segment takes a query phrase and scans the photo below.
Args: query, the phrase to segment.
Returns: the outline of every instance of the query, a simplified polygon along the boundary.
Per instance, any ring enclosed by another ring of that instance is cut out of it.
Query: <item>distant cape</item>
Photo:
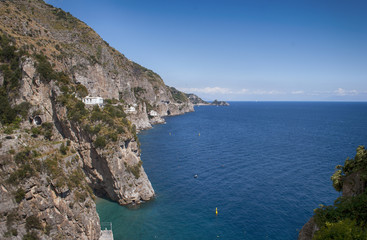
[[[210,103],[210,102],[205,101],[196,95],[191,93],[187,94],[186,95],[186,96],[192,104],[197,105],[206,105],[223,106],[229,106],[229,103],[228,103],[224,101],[218,101],[217,99]]]

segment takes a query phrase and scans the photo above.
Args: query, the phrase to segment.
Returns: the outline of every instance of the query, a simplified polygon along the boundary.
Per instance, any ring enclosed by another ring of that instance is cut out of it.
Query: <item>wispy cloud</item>
[[[284,94],[286,93],[281,91],[275,90],[252,90],[254,91],[249,91],[248,94],[259,95],[277,95]]]
[[[226,88],[216,87],[206,87],[204,88],[180,88],[180,90],[188,93],[195,92],[193,93],[198,93],[215,94],[228,94],[233,93],[230,89]]]
[[[195,93],[216,94],[223,94],[252,95],[273,95],[284,94],[286,93],[281,91],[275,90],[260,90],[262,89],[252,90],[244,88],[239,90],[235,90],[227,88],[215,87],[205,87],[203,88],[180,88],[180,90],[189,93]]]
[[[245,88],[241,89],[238,93],[240,93],[241,95],[241,93],[245,94],[250,92],[250,90]]]
[[[342,88],[338,88],[338,89],[334,91],[334,95],[335,94],[339,96],[355,95],[358,95],[359,94],[357,90],[346,90]]]
[[[342,88],[339,88],[335,90],[318,90],[310,91],[303,90],[283,91],[274,89],[272,90],[257,89],[241,88],[243,89],[225,88],[216,86],[216,87],[190,88],[180,88],[180,90],[189,93],[194,93],[200,95],[206,95],[206,97],[214,97],[217,95],[225,95],[225,97],[233,97],[237,99],[244,98],[251,98],[251,96],[254,98],[280,98],[288,97],[291,99],[297,98],[304,99],[311,99],[315,98],[320,99],[332,99],[336,98],[341,99],[348,99],[352,98],[365,96],[367,95],[367,91],[359,90],[350,90]]]

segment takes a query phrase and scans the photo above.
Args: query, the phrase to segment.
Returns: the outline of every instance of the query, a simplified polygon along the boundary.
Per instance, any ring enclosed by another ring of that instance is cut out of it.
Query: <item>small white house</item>
[[[149,112],[150,117],[151,116],[154,117],[158,116],[158,113],[156,111],[152,110]]]
[[[125,110],[127,111],[125,112],[131,113],[136,111],[135,107],[131,106]]]
[[[82,99],[83,103],[90,105],[99,104],[97,105],[102,105],[103,103],[103,98],[101,97],[92,97],[88,96]]]

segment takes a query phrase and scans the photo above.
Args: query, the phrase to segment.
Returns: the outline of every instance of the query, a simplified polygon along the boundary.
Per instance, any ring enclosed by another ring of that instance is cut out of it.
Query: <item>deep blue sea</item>
[[[357,145],[367,145],[367,103],[317,102],[232,102],[229,107],[202,106],[195,108],[195,112],[167,118],[167,124],[154,126],[153,129],[142,131],[139,135],[141,143],[143,166],[156,192],[155,200],[141,205],[136,209],[130,209],[106,200],[98,199],[97,208],[102,222],[112,222],[115,240],[176,239],[247,239],[252,240],[273,239],[286,240],[297,239],[298,232],[311,216],[319,204],[331,204],[340,195],[333,188],[330,178],[337,164],[343,164],[347,157],[354,157]],[[214,213],[218,207],[218,216]],[[192,177],[197,174],[197,178]]]

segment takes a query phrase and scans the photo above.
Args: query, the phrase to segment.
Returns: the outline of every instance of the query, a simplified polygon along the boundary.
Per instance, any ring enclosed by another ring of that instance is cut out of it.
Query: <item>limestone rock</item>
[[[12,1],[0,1],[0,32],[14,41],[14,47],[28,52],[20,58],[19,68],[21,75],[16,93],[8,96],[9,103],[13,106],[26,102],[31,105],[27,117],[13,133],[0,135],[0,238],[13,234],[13,239],[21,239],[27,232],[27,219],[38,219],[34,231],[43,239],[98,239],[100,231],[99,220],[89,186],[97,196],[109,198],[121,204],[141,203],[154,197],[155,192],[142,166],[138,141],[135,130],[150,128],[152,124],[163,123],[164,117],[182,114],[194,110],[193,105],[182,92],[166,85],[158,74],[135,63],[111,47],[88,26],[68,13],[38,0],[14,0]],[[134,107],[135,111],[127,114],[125,121],[127,128],[113,142],[109,142],[103,150],[94,146],[95,137],[88,133],[78,121],[70,119],[71,108],[81,102],[83,93],[78,92],[78,87],[84,91],[83,85],[87,90],[90,97],[100,97],[125,107]],[[14,163],[15,154],[28,148],[39,153],[33,162]],[[43,56],[47,62],[44,73],[39,69],[40,61],[37,56]],[[60,153],[61,143],[69,149],[65,155]],[[4,75],[0,70],[0,86],[4,85]],[[75,102],[71,103],[65,100],[65,96],[72,96]],[[45,131],[44,126],[49,132],[48,137],[36,132]],[[156,117],[148,115],[152,110],[157,113]],[[68,83],[62,86],[62,80]],[[69,175],[74,181],[68,180]]]
[[[314,217],[311,217],[309,221],[304,225],[299,233],[298,240],[312,240],[314,233],[319,230],[319,229],[314,220]]]
[[[201,99],[201,98],[194,94],[190,93],[185,95],[187,96],[187,97],[192,104],[197,105],[209,105],[209,103]]]
[[[343,186],[342,191],[344,197],[356,196],[357,195],[361,194],[365,191],[366,187],[366,181],[363,181],[361,177],[361,173],[359,172],[354,172],[344,178],[343,182]]]

